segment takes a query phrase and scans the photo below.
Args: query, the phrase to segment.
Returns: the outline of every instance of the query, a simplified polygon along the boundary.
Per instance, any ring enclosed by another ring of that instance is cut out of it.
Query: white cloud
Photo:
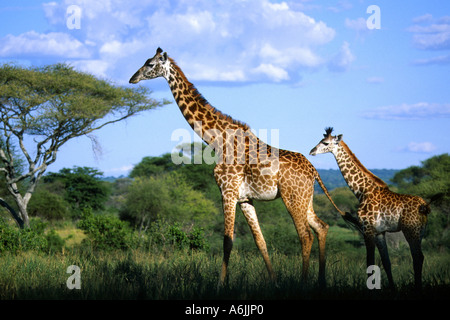
[[[407,146],[399,149],[400,151],[404,151],[416,153],[430,153],[436,150],[437,148],[433,143],[429,142],[410,142]]]
[[[109,63],[107,61],[98,59],[87,59],[85,60],[77,60],[69,61],[70,65],[72,65],[74,68],[79,70],[96,76],[104,79],[108,78],[108,71],[110,67]]]
[[[231,68],[227,70],[226,66],[212,66],[204,65],[199,63],[195,63],[191,65],[193,72],[189,73],[189,77],[193,79],[208,79],[208,81],[214,81],[237,82],[243,82],[247,80],[246,76],[242,70],[234,69],[233,71]],[[184,63],[182,62],[179,64],[184,65]]]
[[[118,168],[114,168],[105,170],[104,174],[107,175],[117,176],[120,175],[128,175],[133,168],[135,166],[131,165],[125,165],[123,166]]]
[[[126,57],[135,53],[144,48],[145,48],[145,43],[136,39],[127,42],[123,42],[116,40],[106,42],[101,46],[99,50],[99,54],[105,56],[110,56],[114,58],[119,58]]]
[[[64,0],[60,2],[48,2],[43,5],[43,11],[52,31],[46,34],[28,33],[3,39],[6,44],[0,51],[1,57],[14,57],[27,54],[37,57],[55,56],[70,60],[72,64],[111,79],[127,80],[136,68],[136,61],[142,63],[154,54],[156,48],[160,47],[179,63],[191,81],[224,81],[235,82],[258,81],[285,81],[298,82],[303,71],[327,66],[326,47],[335,37],[336,33],[334,29],[306,14],[293,3],[268,0],[243,1],[235,0],[217,2],[208,0],[177,1],[151,0],[132,1],[126,0],[92,1],[82,0]],[[327,67],[334,71],[345,71],[353,59],[348,44],[344,44]],[[68,31],[66,24],[67,15],[66,10],[71,4],[81,7],[81,29]],[[339,4],[345,7],[346,2]]]
[[[368,77],[366,80],[367,83],[374,84],[380,84],[384,82],[384,78],[383,77],[379,77],[373,76],[375,77]]]
[[[442,55],[430,58],[420,59],[414,60],[412,63],[412,64],[417,66],[434,65],[443,65],[450,64],[450,54],[446,54],[448,55]]]
[[[424,14],[424,15],[414,18],[413,21],[415,23],[421,23],[428,22],[432,21],[433,18],[431,14]]]
[[[416,46],[421,49],[432,50],[437,50],[450,49],[450,25],[448,30],[442,31],[438,31],[431,33],[427,33],[415,34],[413,37],[413,41]]]
[[[446,118],[450,117],[450,104],[439,104],[433,103],[421,102],[414,104],[405,104],[381,107],[374,109],[366,111],[362,116],[368,119],[391,120],[422,120],[440,118]]]
[[[416,23],[406,30],[413,33],[412,41],[414,46],[419,49],[430,51],[441,51],[450,50],[450,16],[446,16],[436,19],[430,14],[426,14],[413,19],[413,23]],[[447,53],[432,57],[429,57],[412,61],[412,65],[418,66],[437,65],[446,65],[450,63],[450,54]]]
[[[425,50],[446,50],[450,49],[450,17],[446,16],[439,19],[434,19],[431,14],[427,14],[413,19],[414,25],[408,28],[407,31],[413,33],[413,43],[417,48]]]
[[[345,0],[340,0],[342,1],[338,1],[335,5],[327,7],[327,9],[333,12],[338,13],[344,11],[346,11],[352,8],[353,8],[353,6],[349,1]]]
[[[279,82],[283,80],[289,80],[289,77],[288,72],[281,68],[273,65],[271,64],[266,64],[264,63],[253,69],[254,73],[259,74],[263,74],[265,75],[272,80],[276,82]]]
[[[328,65],[328,69],[333,72],[341,72],[345,71],[349,68],[351,63],[355,60],[355,58],[351,51],[348,43],[344,41],[344,43],[340,49],[340,51],[329,61]]]
[[[318,66],[324,61],[309,48],[297,47],[299,48],[289,48],[285,51],[281,51],[275,48],[268,43],[261,46],[261,48],[258,56],[265,61],[269,61],[274,64],[283,68],[293,65],[299,65],[313,68]]]
[[[259,0],[250,2],[234,1],[221,2],[195,1],[187,8],[179,4],[172,6],[171,10],[159,9],[147,18],[151,41],[159,45],[177,60],[192,80],[204,80],[208,81],[226,78],[241,81],[269,80],[276,81],[293,80],[293,76],[298,75],[302,68],[314,68],[323,64],[324,59],[320,58],[316,52],[316,48],[327,44],[335,37],[335,31],[322,22],[317,21],[301,12],[293,9],[285,2],[274,4],[266,0]],[[206,70],[197,70],[200,62]],[[198,19],[193,23],[193,18]]]
[[[59,32],[51,32],[44,34],[38,33],[34,31],[30,31],[17,36],[11,35],[5,36],[1,41],[2,45],[0,48],[0,56],[5,57],[19,57],[35,55],[68,58],[87,58],[91,55],[86,45],[68,34]]]
[[[366,19],[365,19],[361,17],[360,18],[353,20],[346,18],[345,21],[345,26],[349,29],[355,30],[355,31],[359,32],[364,31],[368,31]]]
[[[34,34],[35,42],[33,46],[16,46],[20,38],[10,38],[10,48],[17,47],[16,51],[0,49],[3,57],[19,51],[44,56],[55,53],[59,56],[70,59],[72,64],[94,73],[114,79],[125,79],[136,70],[136,61],[142,63],[153,54],[159,46],[179,63],[191,81],[225,81],[234,82],[257,81],[287,81],[298,82],[302,71],[326,66],[328,59],[322,55],[327,51],[321,48],[330,43],[336,35],[335,30],[301,11],[301,7],[285,2],[277,2],[270,0],[239,1],[235,0],[217,2],[208,0],[177,1],[149,0],[136,1],[120,0],[97,1],[77,0],[64,0],[60,2],[49,2],[43,5],[45,16],[54,32],[47,34]],[[81,28],[75,31],[66,29],[66,10],[71,4],[81,7]],[[347,44],[343,46],[330,67],[334,71],[345,71],[352,60],[352,56]],[[60,46],[50,50],[49,40],[56,37]],[[20,35],[27,40],[31,36]]]

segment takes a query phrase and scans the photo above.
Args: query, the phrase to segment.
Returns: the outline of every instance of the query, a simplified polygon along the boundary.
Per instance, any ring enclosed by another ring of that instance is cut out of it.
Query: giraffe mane
[[[221,111],[212,106],[203,96],[198,90],[187,78],[181,69],[173,59],[169,57],[169,59],[172,65],[177,71],[181,76],[186,83],[188,83],[188,87],[191,91],[193,95],[198,101],[201,105],[211,110],[213,114],[217,116],[221,119],[239,126],[246,130],[251,129],[248,125],[243,122],[234,119],[230,116],[221,112]]]
[[[373,182],[380,187],[383,187],[388,188],[387,184],[381,179],[375,175],[364,166],[354,154],[343,140],[342,139],[339,143],[344,149],[349,156],[355,164],[363,173],[370,177]]]

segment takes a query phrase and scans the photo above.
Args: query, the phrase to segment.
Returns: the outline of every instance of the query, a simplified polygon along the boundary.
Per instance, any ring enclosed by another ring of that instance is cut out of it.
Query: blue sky
[[[76,0],[54,1],[19,0],[0,4],[0,62],[15,62],[22,65],[41,65],[66,62],[78,69],[127,87],[130,76],[160,47],[176,60],[189,79],[213,106],[236,119],[248,123],[262,138],[267,131],[267,143],[278,142],[279,147],[303,153],[318,168],[338,168],[332,154],[309,156],[309,152],[321,139],[325,127],[332,125],[366,167],[400,169],[415,165],[432,156],[449,152],[450,96],[450,3],[446,1],[319,1],[231,0],[221,1],[199,0],[180,1],[154,0],[114,0],[98,1]],[[145,156],[157,156],[173,150],[181,141],[171,137],[176,130],[187,130],[193,142],[196,138],[174,103],[162,108],[144,113],[121,123],[106,127],[94,133],[102,149],[94,152],[89,138],[83,137],[72,140],[62,147],[57,160],[48,170],[55,171],[65,167],[86,166],[98,168],[105,176],[125,174]],[[153,98],[174,100],[164,78],[141,83],[151,89]],[[74,25],[73,14],[68,8],[73,5],[82,10],[78,25]],[[377,23],[381,28],[368,29],[367,20]],[[372,11],[366,12],[371,4],[379,7],[379,15]],[[274,128],[278,133],[278,140],[270,133]]]

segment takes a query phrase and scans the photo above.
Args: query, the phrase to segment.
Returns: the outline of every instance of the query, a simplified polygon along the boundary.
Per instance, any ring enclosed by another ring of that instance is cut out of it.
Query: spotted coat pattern
[[[276,280],[252,200],[272,200],[281,196],[292,218],[302,245],[302,274],[305,279],[308,271],[310,252],[313,240],[311,229],[316,233],[319,243],[319,280],[322,285],[325,281],[325,245],[328,225],[317,217],[314,212],[312,203],[314,187],[316,179],[334,205],[315,168],[302,154],[272,147],[257,138],[246,124],[232,119],[211,106],[188,80],[176,63],[158,48],[156,55],[145,63],[129,81],[133,83],[162,76],[166,79],[181,112],[194,131],[209,145],[214,147],[219,159],[213,173],[222,195],[224,216],[224,255],[219,285],[224,283],[233,242],[236,206],[239,205],[248,223],[256,244],[262,255],[271,279]],[[344,213],[335,206],[340,214]]]
[[[385,239],[385,232],[395,232],[402,231],[410,246],[413,262],[416,286],[420,288],[422,283],[421,276],[424,257],[421,248],[421,241],[424,234],[430,207],[421,197],[396,193],[390,190],[384,182],[364,167],[342,139],[342,135],[338,136],[332,136],[330,127],[317,147],[312,149],[310,154],[315,155],[321,153],[331,152],[335,157],[342,174],[348,185],[359,201],[358,216],[361,230],[364,236],[367,253],[367,266],[375,264],[374,257],[375,246],[377,246],[381,256],[383,265],[388,277],[390,285],[394,286],[390,262]]]

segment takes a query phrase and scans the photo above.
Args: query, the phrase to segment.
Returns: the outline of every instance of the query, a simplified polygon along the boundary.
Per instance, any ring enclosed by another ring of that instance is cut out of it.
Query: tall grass
[[[67,251],[63,254],[49,254],[30,252],[24,252],[16,254],[6,253],[0,259],[0,299],[164,299],[292,299],[410,299],[414,298],[445,299],[450,298],[450,267],[448,255],[441,255],[434,253],[426,253],[423,276],[424,287],[421,293],[414,290],[413,283],[412,263],[407,259],[408,251],[392,254],[393,273],[397,284],[397,291],[386,290],[387,282],[383,281],[381,290],[368,290],[366,286],[365,257],[358,251],[357,256],[338,252],[330,252],[327,257],[327,288],[317,287],[318,264],[315,256],[311,258],[310,276],[306,283],[300,279],[301,255],[288,255],[272,252],[271,257],[277,276],[277,286],[273,285],[268,278],[264,263],[258,252],[245,252],[233,251],[230,262],[229,275],[225,285],[217,292],[217,284],[221,262],[221,255],[199,251],[183,250],[159,250],[152,252],[141,250],[106,252],[97,252],[77,249]],[[68,289],[66,283],[69,275],[66,271],[69,265],[78,265],[81,270],[81,289]],[[382,279],[386,278],[382,269]]]

